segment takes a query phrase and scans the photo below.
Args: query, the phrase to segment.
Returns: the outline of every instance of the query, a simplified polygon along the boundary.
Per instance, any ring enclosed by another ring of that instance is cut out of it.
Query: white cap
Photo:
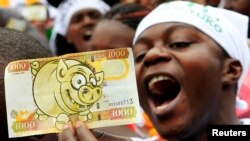
[[[65,2],[60,5],[58,9],[60,14],[56,19],[55,24],[56,27],[55,28],[56,32],[62,35],[66,35],[70,21],[74,13],[75,13],[80,10],[92,8],[92,9],[96,9],[98,11],[102,14],[104,14],[108,11],[110,10],[110,6],[101,0],[66,0]]]

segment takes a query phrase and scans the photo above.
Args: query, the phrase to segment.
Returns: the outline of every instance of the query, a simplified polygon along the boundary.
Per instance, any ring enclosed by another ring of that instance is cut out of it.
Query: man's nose
[[[85,15],[82,20],[81,23],[84,25],[88,25],[97,23],[96,22],[96,20],[87,15]]]
[[[171,55],[168,50],[161,46],[156,46],[152,48],[146,53],[144,60],[145,58],[144,65],[145,67],[149,67],[158,63],[170,61],[172,57],[171,56]]]

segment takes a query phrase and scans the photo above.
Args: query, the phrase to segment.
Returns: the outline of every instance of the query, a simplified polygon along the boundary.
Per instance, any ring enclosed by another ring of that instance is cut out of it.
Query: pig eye
[[[71,82],[72,82],[72,86],[76,89],[79,89],[81,86],[86,85],[86,79],[83,75],[79,74],[77,74],[73,76]]]
[[[91,84],[95,86],[97,85],[96,79],[92,77],[90,79]]]

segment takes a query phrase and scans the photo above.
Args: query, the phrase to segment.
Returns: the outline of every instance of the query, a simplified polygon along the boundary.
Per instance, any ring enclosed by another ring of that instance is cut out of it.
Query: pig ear
[[[67,67],[67,66],[63,59],[60,59],[58,64],[56,72],[57,76],[57,78],[61,83],[62,81],[62,80],[66,73],[68,68]]]
[[[97,86],[100,86],[102,84],[104,77],[104,72],[102,71],[100,72],[95,73],[95,75],[97,82]]]

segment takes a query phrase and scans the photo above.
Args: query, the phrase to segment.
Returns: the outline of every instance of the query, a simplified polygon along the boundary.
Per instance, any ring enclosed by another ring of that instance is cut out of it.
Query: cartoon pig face
[[[60,89],[62,98],[66,106],[73,111],[83,111],[89,109],[95,102],[99,100],[102,95],[102,91],[101,87],[100,87],[103,81],[103,72],[94,73],[87,65],[79,64],[69,67],[62,59],[59,63],[57,70],[57,78],[61,83]]]

